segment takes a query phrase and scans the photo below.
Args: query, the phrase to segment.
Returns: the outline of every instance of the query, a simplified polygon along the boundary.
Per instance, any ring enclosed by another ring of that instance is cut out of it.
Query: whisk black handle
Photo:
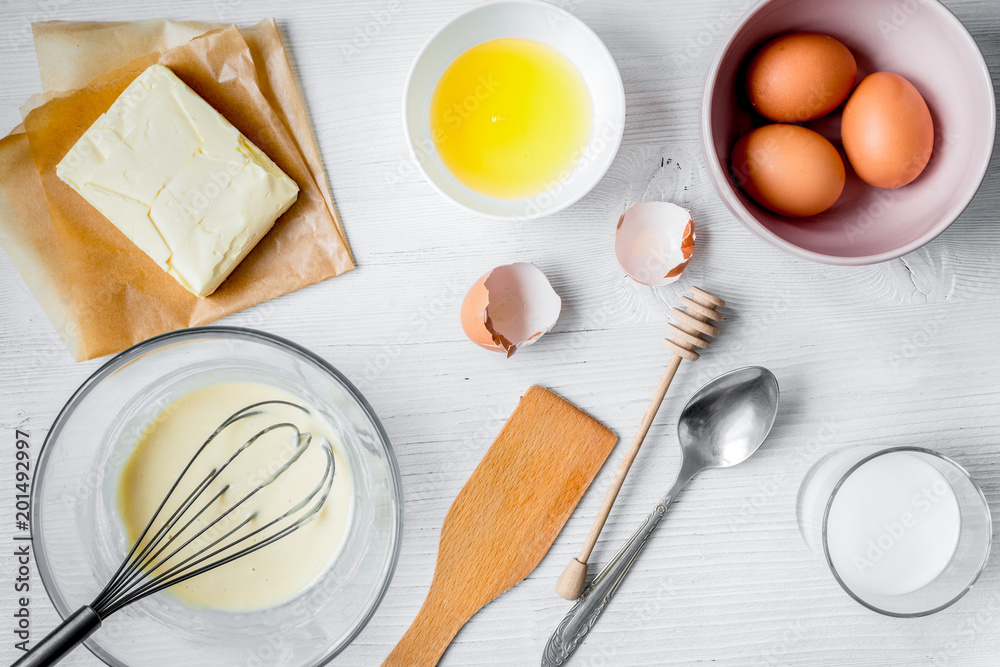
[[[55,664],[74,648],[80,644],[102,625],[102,621],[99,615],[89,606],[83,606],[63,621],[64,622],[44,638],[26,654],[12,665],[12,667],[46,667]]]

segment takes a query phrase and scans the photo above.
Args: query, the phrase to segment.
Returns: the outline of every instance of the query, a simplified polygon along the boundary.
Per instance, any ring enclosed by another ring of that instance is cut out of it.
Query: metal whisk
[[[200,455],[224,431],[235,423],[264,413],[264,405],[284,405],[309,413],[306,408],[286,401],[272,400],[249,405],[229,416],[195,452],[104,589],[91,604],[81,607],[11,667],[42,667],[54,664],[98,629],[111,614],[143,598],[264,548],[290,534],[311,520],[324,507],[334,479],[335,463],[331,444],[324,439],[320,444],[327,460],[322,478],[307,496],[281,515],[242,536],[239,532],[258,517],[256,511],[248,515],[233,528],[226,530],[224,521],[258,492],[272,483],[294,464],[310,445],[313,436],[289,421],[274,423],[260,430],[248,439],[222,465],[212,468],[171,513],[164,510]],[[290,429],[294,435],[294,449],[281,466],[230,507],[202,527],[191,528],[230,487],[228,483],[206,500],[201,497],[240,455],[266,435],[279,429]],[[217,527],[222,525],[224,534],[185,554],[185,549]],[[161,513],[170,515],[154,530]]]

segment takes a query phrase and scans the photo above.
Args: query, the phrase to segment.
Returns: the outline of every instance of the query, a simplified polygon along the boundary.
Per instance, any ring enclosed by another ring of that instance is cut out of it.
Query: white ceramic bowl
[[[573,15],[558,7],[537,0],[506,0],[481,5],[455,18],[435,33],[417,56],[409,73],[403,97],[404,131],[415,161],[431,185],[446,198],[465,209],[492,219],[534,219],[566,208],[587,194],[602,178],[614,159],[622,138],[625,116],[624,88],[618,69],[609,51],[593,31]],[[429,114],[432,93],[442,73],[455,58],[476,45],[499,38],[524,38],[547,44],[564,54],[582,74],[592,99],[594,115],[591,139],[584,156],[569,178],[530,198],[507,200],[482,195],[462,184],[451,174],[438,155],[432,139]]]

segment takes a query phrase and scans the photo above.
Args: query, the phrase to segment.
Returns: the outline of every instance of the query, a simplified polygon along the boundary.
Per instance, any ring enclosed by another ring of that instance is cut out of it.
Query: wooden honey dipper
[[[673,353],[654,395],[644,414],[639,427],[619,467],[578,557],[572,559],[557,581],[556,590],[561,597],[571,600],[580,597],[586,584],[587,562],[625,479],[682,360],[696,361],[700,356],[694,348],[707,348],[711,341],[704,339],[703,335],[718,337],[719,329],[708,321],[722,321],[722,316],[715,309],[725,306],[725,301],[697,287],[690,287],[692,298],[683,295],[679,301],[687,310],[672,308],[670,313],[678,324],[668,324],[675,339],[665,339],[665,344]]]

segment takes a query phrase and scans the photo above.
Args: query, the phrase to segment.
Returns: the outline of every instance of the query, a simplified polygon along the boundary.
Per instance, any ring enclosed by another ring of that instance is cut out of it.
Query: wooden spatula
[[[540,386],[531,386],[451,506],[442,526],[436,567],[429,592],[413,623],[382,666],[406,667],[435,665],[461,627],[483,606],[525,578],[540,562],[618,439],[613,432],[575,406]]]

